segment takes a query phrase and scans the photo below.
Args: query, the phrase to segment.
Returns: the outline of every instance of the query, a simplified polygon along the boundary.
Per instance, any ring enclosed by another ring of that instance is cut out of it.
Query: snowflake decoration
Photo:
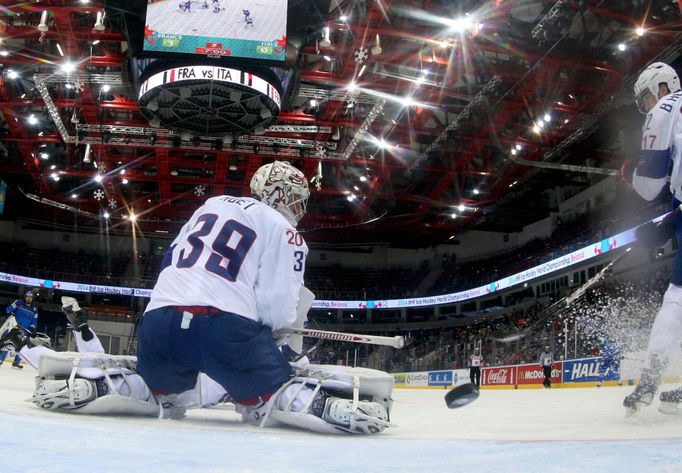
[[[315,157],[319,159],[323,159],[327,157],[327,152],[325,148],[321,145],[316,145],[315,153]]]
[[[206,189],[203,185],[199,185],[194,188],[193,193],[198,197],[205,195]]]
[[[354,55],[356,63],[361,64],[366,60],[367,60],[369,55],[368,50],[367,48],[361,47],[359,49],[354,52]]]
[[[82,92],[84,89],[84,82],[79,78],[74,81],[74,89],[78,92]]]
[[[112,209],[115,209],[117,206],[117,202],[114,198],[110,198],[108,202],[108,206]]]
[[[105,195],[104,191],[100,189],[97,189],[94,193],[94,198],[98,201],[104,199]]]

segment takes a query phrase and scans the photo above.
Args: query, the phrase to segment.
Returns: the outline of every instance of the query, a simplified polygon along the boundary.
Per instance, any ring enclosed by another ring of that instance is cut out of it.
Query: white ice
[[[400,426],[375,436],[324,436],[291,429],[261,429],[240,423],[237,414],[229,407],[190,411],[185,419],[177,421],[145,418],[99,417],[57,413],[40,409],[25,401],[32,393],[34,372],[29,366],[19,371],[4,364],[0,369],[0,425],[4,434],[0,449],[0,472],[53,472],[106,471],[127,472],[221,471],[232,472],[380,472],[411,471],[506,472],[682,472],[682,416],[668,416],[658,413],[656,403],[636,422],[625,419],[621,401],[632,387],[536,390],[484,390],[474,403],[456,410],[446,409],[441,390],[396,390],[392,420]]]

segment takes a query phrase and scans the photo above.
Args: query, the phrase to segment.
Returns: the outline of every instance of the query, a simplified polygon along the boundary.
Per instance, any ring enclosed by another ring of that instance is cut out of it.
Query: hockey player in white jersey
[[[21,354],[41,370],[34,400],[41,407],[93,414],[135,414],[179,417],[187,407],[209,407],[227,398],[236,404],[246,421],[265,427],[280,423],[324,433],[376,433],[391,425],[389,421],[393,376],[369,369],[311,365],[292,368],[272,338],[272,329],[290,327],[309,309],[298,305],[307,246],[294,227],[304,214],[308,190],[304,175],[287,163],[276,162],[259,168],[250,185],[257,199],[224,197],[210,199],[198,210],[171,245],[139,331],[138,359],[94,354],[64,355],[25,346]],[[79,348],[102,353],[101,347],[81,317],[76,300],[66,300],[63,307],[73,326],[87,335],[75,334]],[[18,346],[22,341],[8,340]]]
[[[250,183],[253,198],[213,197],[197,210],[173,242],[165,258],[138,333],[138,371],[154,394],[171,397],[194,389],[198,374],[202,372],[222,386],[250,422],[266,425],[279,421],[325,432],[371,433],[381,431],[388,424],[392,380],[389,389],[383,374],[379,374],[381,389],[375,391],[372,382],[366,383],[371,393],[353,387],[352,376],[320,374],[320,368],[310,369],[302,373],[294,372],[273,338],[272,331],[293,326],[302,310],[297,310],[308,249],[303,238],[295,228],[305,213],[309,190],[304,174],[288,163],[276,161],[258,168]],[[369,371],[360,377],[369,377]],[[373,402],[374,396],[382,402]]]
[[[677,209],[682,201],[682,95],[678,74],[669,65],[658,62],[647,67],[638,78],[634,90],[639,111],[647,114],[643,129],[641,157],[633,173],[626,171],[625,178],[632,178],[632,186],[642,198],[653,201],[668,184],[673,197],[673,209]],[[632,412],[650,405],[661,382],[662,375],[668,360],[673,351],[679,351],[682,336],[682,251],[676,251],[671,281],[651,329],[646,359],[639,384],[633,393],[625,398],[624,406]],[[636,233],[638,242],[646,246],[654,247],[663,245],[673,237],[682,245],[682,215],[677,212],[659,224],[648,223],[638,228]],[[682,413],[679,407],[682,400],[682,388],[660,394],[661,411],[665,413]]]

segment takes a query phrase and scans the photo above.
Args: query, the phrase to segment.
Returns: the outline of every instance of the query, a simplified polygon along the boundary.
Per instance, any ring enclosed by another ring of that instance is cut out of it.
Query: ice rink
[[[40,409],[25,401],[32,394],[34,370],[27,366],[21,371],[10,368],[6,362],[0,369],[0,422],[4,435],[1,448],[2,472],[146,471],[311,472],[475,471],[480,472],[682,472],[682,417],[662,415],[653,405],[636,423],[625,419],[621,402],[632,387],[537,390],[484,390],[477,401],[459,410],[447,410],[440,390],[396,390],[393,420],[400,426],[373,437],[325,436],[289,429],[261,429],[241,424],[235,412],[229,407],[190,411],[185,419],[177,421],[146,418],[100,417],[60,414]]]

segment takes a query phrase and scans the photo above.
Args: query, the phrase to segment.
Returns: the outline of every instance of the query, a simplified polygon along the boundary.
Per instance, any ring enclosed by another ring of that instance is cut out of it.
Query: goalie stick
[[[292,334],[301,335],[307,337],[346,342],[390,346],[401,350],[405,345],[404,337],[400,336],[389,337],[360,334],[336,332],[303,328],[288,328],[279,330],[275,333],[275,337],[288,334]]]

